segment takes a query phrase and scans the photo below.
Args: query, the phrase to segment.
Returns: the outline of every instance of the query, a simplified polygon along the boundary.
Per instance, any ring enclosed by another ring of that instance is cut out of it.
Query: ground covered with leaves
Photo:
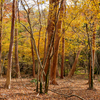
[[[0,79],[0,100],[100,100],[100,83],[98,79],[98,78],[94,80],[94,88],[96,89],[92,90],[91,90],[86,89],[90,86],[88,86],[88,81],[87,76],[83,75],[75,75],[74,77],[70,79],[66,77],[63,79],[57,78],[57,81],[59,85],[49,85],[49,90],[48,94],[42,94],[36,93],[36,88],[35,81],[32,82],[32,79],[26,78],[22,79],[24,78],[18,79],[12,79],[11,88],[12,89],[4,89],[4,85],[6,80],[4,79]]]

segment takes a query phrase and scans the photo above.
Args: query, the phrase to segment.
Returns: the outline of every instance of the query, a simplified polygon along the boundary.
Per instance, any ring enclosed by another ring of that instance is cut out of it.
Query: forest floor
[[[59,85],[49,85],[49,90],[48,94],[42,94],[36,93],[36,87],[35,83],[33,83],[29,82],[33,79],[24,78],[20,79],[12,79],[11,85],[11,89],[4,89],[4,86],[6,79],[0,79],[0,100],[83,100],[79,98],[83,98],[85,100],[100,100],[100,83],[98,78],[94,79],[94,88],[96,89],[92,90],[88,90],[88,82],[87,75],[74,75],[73,78],[70,79],[66,77],[63,79],[57,78],[57,81]]]

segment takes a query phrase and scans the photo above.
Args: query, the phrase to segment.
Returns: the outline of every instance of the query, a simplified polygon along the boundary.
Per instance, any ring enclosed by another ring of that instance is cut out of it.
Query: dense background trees
[[[93,81],[94,73],[100,73],[100,62],[99,64],[100,56],[99,58],[100,52],[100,41],[99,43],[100,37],[100,4],[99,0],[60,0],[54,1],[56,0],[42,1],[32,1],[24,0],[18,1],[12,0],[14,1],[1,0],[0,3],[0,75],[4,77],[7,73],[7,77],[6,85],[7,89],[11,87],[7,84],[10,84],[11,78],[11,67],[12,69],[12,77],[14,78],[27,77],[25,76],[37,78],[37,85],[38,86],[40,79],[40,91],[42,94],[42,84],[44,80],[45,82],[45,93],[46,91],[47,93],[49,84],[49,79],[51,84],[58,84],[56,80],[57,73],[61,73],[61,79],[64,76],[72,77],[76,69],[76,72],[78,68],[84,69],[86,74],[87,73],[88,73],[89,81],[89,88],[92,89],[93,87]],[[10,33],[12,34],[10,37]],[[12,48],[13,46],[14,44],[14,48]],[[38,87],[37,87],[37,91],[38,91]],[[15,35],[15,40],[14,38]]]

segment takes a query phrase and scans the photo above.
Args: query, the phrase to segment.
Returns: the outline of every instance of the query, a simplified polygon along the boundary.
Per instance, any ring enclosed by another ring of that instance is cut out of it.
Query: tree
[[[7,71],[7,75],[6,79],[5,88],[10,89],[11,87],[11,72],[12,60],[12,56],[13,46],[14,36],[15,22],[15,14],[16,4],[16,0],[13,0],[12,7],[12,19],[11,32],[10,44],[9,48],[8,61]]]
[[[65,1],[62,0],[61,5],[61,7],[59,17],[57,24],[56,35],[55,33],[54,47],[54,52],[53,59],[53,63],[51,67],[51,78],[50,76],[51,80],[52,85],[53,84],[57,84],[56,79],[56,71],[58,60],[58,53],[59,47],[59,43],[61,36],[60,35],[62,31],[61,32],[62,28],[62,24],[63,20],[62,20],[64,13],[65,8],[64,7]]]
[[[88,64],[89,76],[89,89],[93,89],[93,73],[92,70],[93,72],[92,63],[92,51],[90,50],[92,50],[91,46],[90,37],[88,31],[88,24],[86,24],[86,31],[88,39],[88,49],[89,47],[88,56]]]
[[[1,0],[0,3],[0,8],[1,6],[0,11],[1,9],[0,14],[0,77],[2,77],[2,71],[1,60],[2,56],[1,51],[1,46],[2,42],[1,44],[2,40],[1,42],[2,36],[2,32],[3,28],[2,30],[3,17],[3,0]]]
[[[15,77],[20,78],[20,70],[18,56],[18,2],[16,0],[16,19],[15,17],[16,22],[15,33],[15,60],[16,70],[16,74],[17,76]]]
[[[25,7],[25,5],[24,5],[22,0],[21,1],[21,3],[24,9],[27,14],[28,24],[29,24],[29,28],[28,30],[26,26],[22,24],[22,25],[30,34],[32,39],[32,43],[34,47],[37,57],[38,60],[41,68],[42,68],[42,72],[44,72],[41,74],[45,74],[44,69],[43,71],[44,68],[41,62],[38,50],[37,49],[35,39],[34,39],[32,26],[30,18],[30,9],[27,3],[25,1],[24,4],[25,2],[28,8],[28,11]],[[40,93],[42,93],[42,82],[40,82]],[[37,87],[36,91],[38,92],[38,82],[37,83]],[[39,81],[39,72],[38,75],[38,80],[37,81]],[[38,70],[39,70],[39,69],[38,68]],[[42,79],[42,78],[41,77],[41,79]]]
[[[34,50],[33,50],[33,43],[32,43],[32,39],[31,39],[31,52],[32,52],[32,60],[33,60],[33,78],[35,78],[35,59],[34,59]],[[31,37],[30,37],[31,38]]]
[[[47,29],[48,35],[48,41],[47,52],[48,56],[47,54],[47,59],[45,60],[47,60],[45,68],[46,77],[45,78],[45,93],[47,93],[49,84],[49,72],[51,63],[50,61],[53,55],[56,55],[54,56],[56,59],[55,59],[56,62],[55,62],[52,63],[54,64],[55,63],[55,66],[54,65],[52,67],[51,65],[51,74],[50,72],[51,76],[50,79],[51,77],[51,83],[56,84],[57,84],[55,80],[56,76],[56,70],[57,59],[56,57],[58,56],[57,53],[58,55],[58,51],[59,41],[56,40],[59,40],[60,37],[55,33],[57,32],[59,33],[60,32],[61,24],[62,23],[61,19],[60,19],[63,14],[60,13],[60,12],[63,7],[62,4],[63,6],[63,0],[61,1],[60,6],[61,7],[57,6],[59,5],[58,1],[54,1],[54,0],[52,2],[52,0],[48,3],[50,3],[49,9],[49,13],[48,17],[49,15],[48,21],[48,25]],[[52,54],[53,47],[54,45],[54,50]],[[54,66],[56,68],[53,69],[53,67]],[[54,59],[53,57],[53,60],[54,62]],[[59,19],[59,24],[58,22]],[[59,9],[57,8],[59,7]],[[57,46],[56,44],[57,42]],[[56,50],[57,48],[57,52]]]
[[[52,45],[51,43],[51,41],[52,39],[55,26],[56,18],[57,9],[56,6],[57,8],[56,1],[54,0],[50,0],[49,3],[49,8],[48,21],[47,31],[48,33],[48,40],[47,49],[46,49],[48,52],[49,47],[50,49],[49,51],[47,61],[45,67],[44,71],[45,69],[45,73],[47,73],[48,68],[50,64],[50,58],[49,58],[52,50],[52,46],[51,47],[51,49],[50,47],[50,45]],[[53,6],[52,7],[52,5],[53,5]],[[53,10],[54,10],[54,11],[53,12]],[[52,40],[52,42],[53,42],[53,41]],[[45,79],[45,78],[44,77],[44,79]]]
[[[72,77],[73,76],[76,69],[76,65],[78,61],[79,56],[81,51],[81,49],[79,49],[79,52],[78,50],[77,55],[74,62],[71,70],[68,75],[68,77]]]
[[[41,22],[41,16],[39,4],[38,0],[37,1],[38,6],[39,18],[39,32],[38,45],[38,53],[40,56],[40,36],[42,27]],[[38,91],[38,86],[39,76],[40,72],[39,74],[40,66],[39,68],[40,65],[38,60],[38,70],[37,81],[38,79],[37,84],[37,93]],[[42,93],[42,88],[41,90],[42,86],[42,82],[40,80],[40,93]]]
[[[95,35],[96,29],[94,28],[96,28],[94,24],[93,26],[93,30],[92,43],[92,62],[93,72],[93,76],[94,78],[94,73],[95,61],[95,39],[96,39]]]
[[[63,34],[62,40],[62,55],[61,68],[61,74],[60,78],[63,79],[64,66],[64,64],[65,52],[64,53],[65,49],[64,51],[65,47],[65,40],[64,36]],[[65,33],[62,34],[66,33],[64,31],[64,30],[63,28],[63,32]]]
[[[63,78],[64,66],[65,53],[65,37],[64,39],[65,31],[65,23],[63,19],[63,23],[62,36],[62,55],[61,68],[61,74],[60,78],[64,79]],[[67,17],[66,16],[66,5],[64,3],[64,17],[63,18]]]

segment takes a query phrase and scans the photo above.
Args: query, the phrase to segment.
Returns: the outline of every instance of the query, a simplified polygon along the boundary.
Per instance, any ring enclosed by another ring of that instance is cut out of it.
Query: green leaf
[[[69,61],[67,58],[66,61]]]
[[[37,84],[37,79],[33,79],[29,82]]]

